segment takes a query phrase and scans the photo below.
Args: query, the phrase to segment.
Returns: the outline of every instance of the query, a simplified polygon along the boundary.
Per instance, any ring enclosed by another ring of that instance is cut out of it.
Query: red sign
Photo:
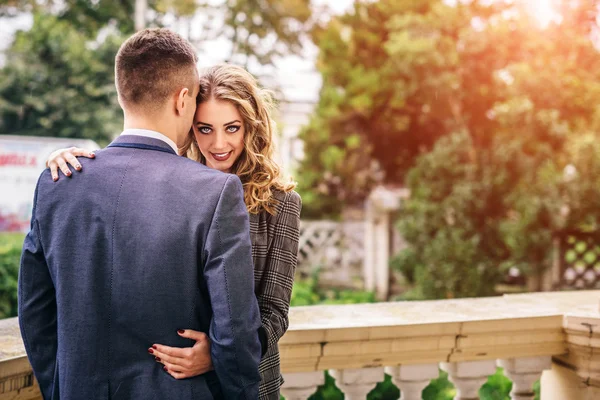
[[[37,157],[33,155],[20,153],[0,153],[0,166],[18,166],[33,167],[37,165]]]

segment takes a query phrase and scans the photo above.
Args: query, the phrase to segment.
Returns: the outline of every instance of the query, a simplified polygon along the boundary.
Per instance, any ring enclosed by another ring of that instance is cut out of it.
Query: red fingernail
[[[165,366],[164,365],[163,370],[166,372],[168,372],[168,368]]]
[[[153,354],[154,354],[154,352],[152,348],[150,348],[149,350],[148,348],[148,353]]]
[[[182,334],[186,332],[182,329],[179,329],[178,332],[180,334]]]
[[[53,180],[55,183],[58,179],[59,178],[53,178]]]
[[[157,346],[155,345],[152,346],[153,349],[157,349]]]
[[[159,357],[155,357],[155,361],[158,362],[162,361],[161,360]]]

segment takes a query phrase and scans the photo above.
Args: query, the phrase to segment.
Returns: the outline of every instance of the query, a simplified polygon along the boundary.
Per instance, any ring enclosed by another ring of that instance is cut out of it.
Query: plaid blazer
[[[259,400],[279,400],[279,390],[283,382],[280,370],[280,358],[278,346],[278,342],[288,328],[288,315],[298,251],[301,199],[295,191],[286,192],[276,191],[272,194],[278,202],[274,216],[264,211],[257,214],[250,214],[250,229],[252,245],[252,254],[255,267],[255,291],[258,301],[263,326],[267,334],[268,346],[260,364],[259,370],[261,377]]]

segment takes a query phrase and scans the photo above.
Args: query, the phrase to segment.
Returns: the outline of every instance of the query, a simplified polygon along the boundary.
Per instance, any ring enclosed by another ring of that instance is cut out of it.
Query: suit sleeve
[[[39,384],[44,399],[51,399],[54,385],[57,351],[57,312],[55,288],[49,271],[40,237],[40,230],[36,218],[36,208],[38,189],[36,188],[31,224],[31,229],[25,239],[22,252],[18,284],[18,316],[21,334],[24,341],[25,348],[35,376]],[[46,177],[42,175],[41,179]]]
[[[274,347],[287,330],[289,323],[288,316],[297,258],[299,239],[301,199],[297,193],[288,191],[275,217],[271,229],[274,233],[271,245],[268,250],[267,261],[260,286],[262,290],[257,294],[263,326],[266,332],[268,349]]]
[[[260,318],[257,300],[254,294],[254,268],[252,259],[249,229],[249,218],[244,202],[241,181],[235,176],[229,176],[226,181],[214,214],[205,245],[205,258],[204,274],[213,311],[209,335],[211,342],[211,357],[225,397],[229,399],[258,399],[258,387],[260,380],[258,368],[261,357],[261,345],[259,339]]]

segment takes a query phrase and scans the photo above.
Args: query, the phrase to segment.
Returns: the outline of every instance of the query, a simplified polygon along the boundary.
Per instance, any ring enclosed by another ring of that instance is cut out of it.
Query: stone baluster
[[[512,400],[534,400],[533,384],[541,378],[543,371],[551,369],[552,361],[550,356],[543,356],[539,357],[515,358],[498,360],[498,365],[504,369],[504,374],[514,383],[510,394]]]
[[[384,368],[380,367],[375,368],[350,369],[336,370],[330,370],[330,374],[336,381],[336,385],[344,394],[346,400],[364,400],[369,392],[373,390],[378,383],[384,380]]]
[[[323,385],[325,380],[324,371],[316,371],[314,372],[284,373],[284,379],[285,381],[281,389],[282,394],[286,400],[305,400],[317,391],[318,386]]]
[[[494,360],[486,360],[482,361],[457,362],[451,363],[442,363],[441,368],[449,373],[449,380],[456,386],[457,394],[453,400],[475,400],[479,399],[478,393],[481,387],[487,380],[489,376],[495,373],[496,369],[496,364]]]
[[[385,372],[391,376],[394,384],[400,389],[401,393],[400,400],[422,400],[422,391],[429,385],[431,380],[437,378],[439,375],[439,369],[438,364],[418,364],[416,365],[404,365],[392,367],[386,367]]]

